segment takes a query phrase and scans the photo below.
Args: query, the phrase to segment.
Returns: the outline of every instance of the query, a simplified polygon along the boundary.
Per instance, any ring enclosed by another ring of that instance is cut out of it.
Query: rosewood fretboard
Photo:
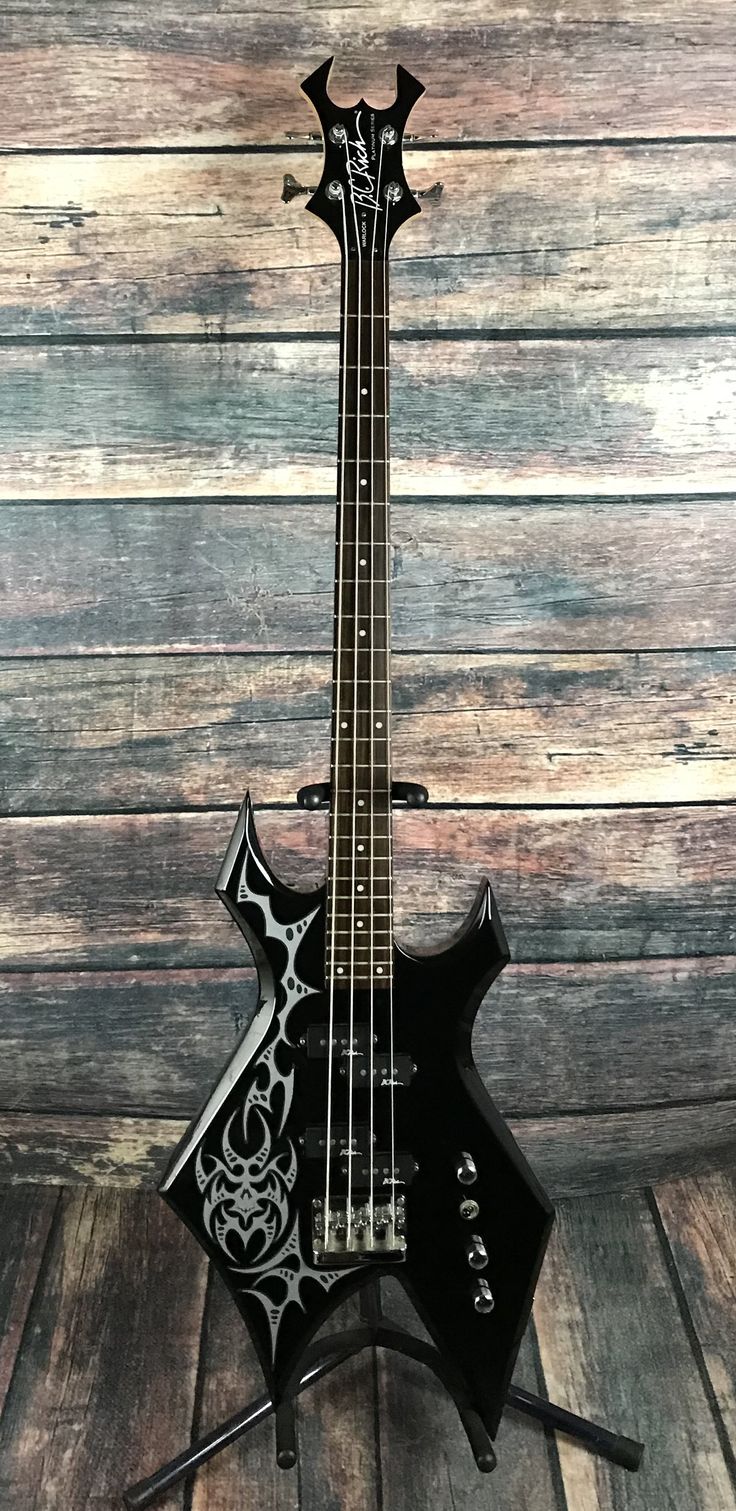
[[[337,982],[389,983],[392,957],[392,887],[390,721],[388,318],[386,261],[352,258],[343,260],[342,274],[336,571],[331,752],[331,801],[328,897],[327,969]]]

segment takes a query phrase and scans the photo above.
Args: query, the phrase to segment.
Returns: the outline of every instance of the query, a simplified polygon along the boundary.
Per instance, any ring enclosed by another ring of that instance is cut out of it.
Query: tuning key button
[[[481,1237],[477,1234],[472,1234],[469,1242],[466,1247],[466,1253],[469,1266],[475,1270],[481,1270],[485,1269],[488,1263],[488,1253]]]
[[[495,1303],[494,1298],[486,1280],[479,1280],[474,1288],[473,1295],[474,1309],[481,1314],[487,1314],[494,1310]]]
[[[466,1186],[474,1183],[477,1178],[477,1171],[475,1163],[471,1155],[466,1151],[462,1151],[458,1159],[456,1166],[456,1176],[459,1183]]]

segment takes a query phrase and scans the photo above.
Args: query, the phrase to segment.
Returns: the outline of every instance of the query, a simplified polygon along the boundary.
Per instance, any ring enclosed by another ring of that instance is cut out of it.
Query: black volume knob
[[[477,1171],[475,1163],[471,1155],[466,1151],[462,1151],[456,1163],[456,1176],[458,1181],[463,1185],[471,1185],[477,1180]]]
[[[485,1269],[488,1263],[488,1253],[481,1237],[477,1234],[472,1234],[469,1242],[466,1247],[466,1253],[469,1266],[475,1270],[481,1270]]]

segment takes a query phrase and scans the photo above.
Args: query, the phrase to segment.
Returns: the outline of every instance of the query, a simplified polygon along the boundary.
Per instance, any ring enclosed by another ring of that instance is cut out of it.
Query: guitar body
[[[293,1392],[304,1348],[337,1305],[367,1281],[389,1272],[401,1281],[430,1333],[493,1436],[496,1431],[552,1221],[552,1208],[487,1094],[472,1062],[471,1031],[478,1004],[509,957],[489,883],[483,882],[463,931],[442,951],[419,955],[395,945],[391,992],[353,995],[353,1029],[361,1052],[346,1059],[340,1002],[333,1004],[335,1139],[343,1114],[353,1135],[352,1190],[379,1188],[392,1169],[399,1174],[387,1187],[403,1201],[403,1253],[343,1264],[317,1254],[319,1207],[325,1193],[325,1098],[329,1062],[326,1043],[331,1002],[325,969],[326,889],[299,893],[284,886],[269,868],[257,840],[251,804],[246,796],[218,882],[218,891],[245,936],[258,966],[261,999],[255,1017],[207,1102],[174,1154],[160,1191],[209,1253],[253,1336],[269,1387],[277,1400]],[[349,1161],[335,1159],[332,1171],[333,1192],[344,1192]],[[391,1060],[379,1049],[390,1016],[393,1030]],[[348,1119],[347,1067],[355,1066],[352,1116]],[[480,1281],[491,1295],[490,1309],[477,1309]],[[368,1103],[372,1095],[373,1145],[368,1139]],[[371,1048],[365,1038],[370,1023],[376,1041]],[[371,1073],[372,1094],[360,1082]]]

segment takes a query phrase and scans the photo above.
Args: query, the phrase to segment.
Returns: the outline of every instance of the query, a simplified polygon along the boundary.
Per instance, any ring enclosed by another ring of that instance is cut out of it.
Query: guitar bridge
[[[345,1201],[330,1202],[328,1220],[324,1200],[316,1199],[312,1202],[313,1257],[316,1265],[334,1267],[346,1266],[363,1261],[402,1261],[406,1251],[405,1224],[405,1198],[399,1195],[392,1203],[384,1199],[373,1204],[372,1221],[370,1204],[363,1198],[352,1199],[348,1207]]]

